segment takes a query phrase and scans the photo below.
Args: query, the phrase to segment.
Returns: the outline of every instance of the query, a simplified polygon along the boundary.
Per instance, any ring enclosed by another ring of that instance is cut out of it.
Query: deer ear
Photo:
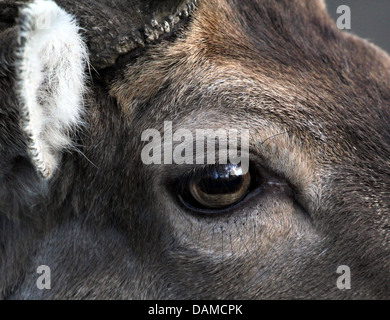
[[[86,47],[79,33],[80,29],[72,16],[56,5],[54,1],[42,0],[36,0],[19,11],[19,28],[16,70],[17,77],[16,86],[17,97],[21,110],[21,128],[27,140],[29,156],[38,173],[45,179],[50,178],[58,165],[61,153],[66,148],[71,146],[70,133],[81,123],[83,93],[85,86],[84,81],[85,67],[87,60],[87,52]]]

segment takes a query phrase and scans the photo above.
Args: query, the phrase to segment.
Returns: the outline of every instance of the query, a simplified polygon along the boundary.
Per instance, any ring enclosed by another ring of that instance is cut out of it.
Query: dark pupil
[[[242,176],[236,176],[222,177],[218,176],[217,178],[211,177],[204,178],[200,180],[198,185],[200,190],[207,194],[214,195],[212,194],[217,194],[234,193],[240,190],[243,181]]]
[[[240,190],[242,186],[243,181],[243,177],[239,175],[232,174],[232,165],[226,166],[214,167],[203,177],[198,181],[198,188],[205,193],[211,195],[223,194],[230,193],[234,193]]]

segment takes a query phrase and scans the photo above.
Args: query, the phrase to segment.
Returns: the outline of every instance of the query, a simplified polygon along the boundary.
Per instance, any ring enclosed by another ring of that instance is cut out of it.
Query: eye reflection
[[[237,165],[229,164],[227,165],[217,165],[209,166],[192,174],[187,181],[184,187],[184,191],[181,195],[181,198],[184,203],[189,206],[196,209],[222,209],[227,208],[239,202],[248,194],[252,181],[250,172],[244,173],[243,169]]]

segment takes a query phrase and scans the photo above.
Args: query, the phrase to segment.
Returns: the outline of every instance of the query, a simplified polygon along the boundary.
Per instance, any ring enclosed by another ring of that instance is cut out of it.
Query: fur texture
[[[0,164],[0,295],[9,299],[266,299],[389,299],[390,241],[390,132],[390,57],[370,43],[338,30],[326,13],[323,0],[210,0],[198,2],[189,22],[171,39],[153,44],[138,57],[131,55],[118,60],[114,67],[96,72],[85,96],[85,127],[73,140],[81,152],[64,153],[60,167],[44,185],[36,174],[26,147],[28,143],[18,125],[21,109],[14,96],[9,94],[19,69],[15,67],[16,29],[6,30],[0,36],[2,57],[0,68],[0,115]],[[194,214],[178,201],[177,188],[182,176],[195,168],[187,165],[144,165],[141,160],[141,132],[147,128],[163,129],[165,120],[173,121],[174,129],[230,128],[249,129],[251,162],[263,174],[269,173],[275,183],[252,195],[228,213],[209,216]],[[42,264],[51,266],[52,290],[38,290],[36,268]],[[352,272],[352,290],[339,290],[336,285],[339,265],[348,265]]]
[[[22,110],[23,128],[27,139],[30,156],[40,175],[44,178],[50,178],[58,165],[59,152],[63,149],[70,146],[69,132],[80,123],[80,118],[82,107],[82,96],[84,92],[84,71],[87,58],[86,47],[79,34],[79,28],[71,16],[57,6],[54,1],[38,0],[21,9],[20,16],[20,26],[17,70],[18,80],[16,89]]]

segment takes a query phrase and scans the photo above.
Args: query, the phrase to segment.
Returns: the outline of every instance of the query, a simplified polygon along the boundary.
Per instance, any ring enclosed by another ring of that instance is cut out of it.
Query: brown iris
[[[251,176],[249,172],[244,173],[240,166],[230,164],[228,165],[221,165],[213,166],[202,172],[194,175],[189,179],[188,191],[192,198],[189,202],[190,205],[196,207],[203,207],[209,209],[220,209],[229,207],[240,201],[248,192],[251,182]]]

